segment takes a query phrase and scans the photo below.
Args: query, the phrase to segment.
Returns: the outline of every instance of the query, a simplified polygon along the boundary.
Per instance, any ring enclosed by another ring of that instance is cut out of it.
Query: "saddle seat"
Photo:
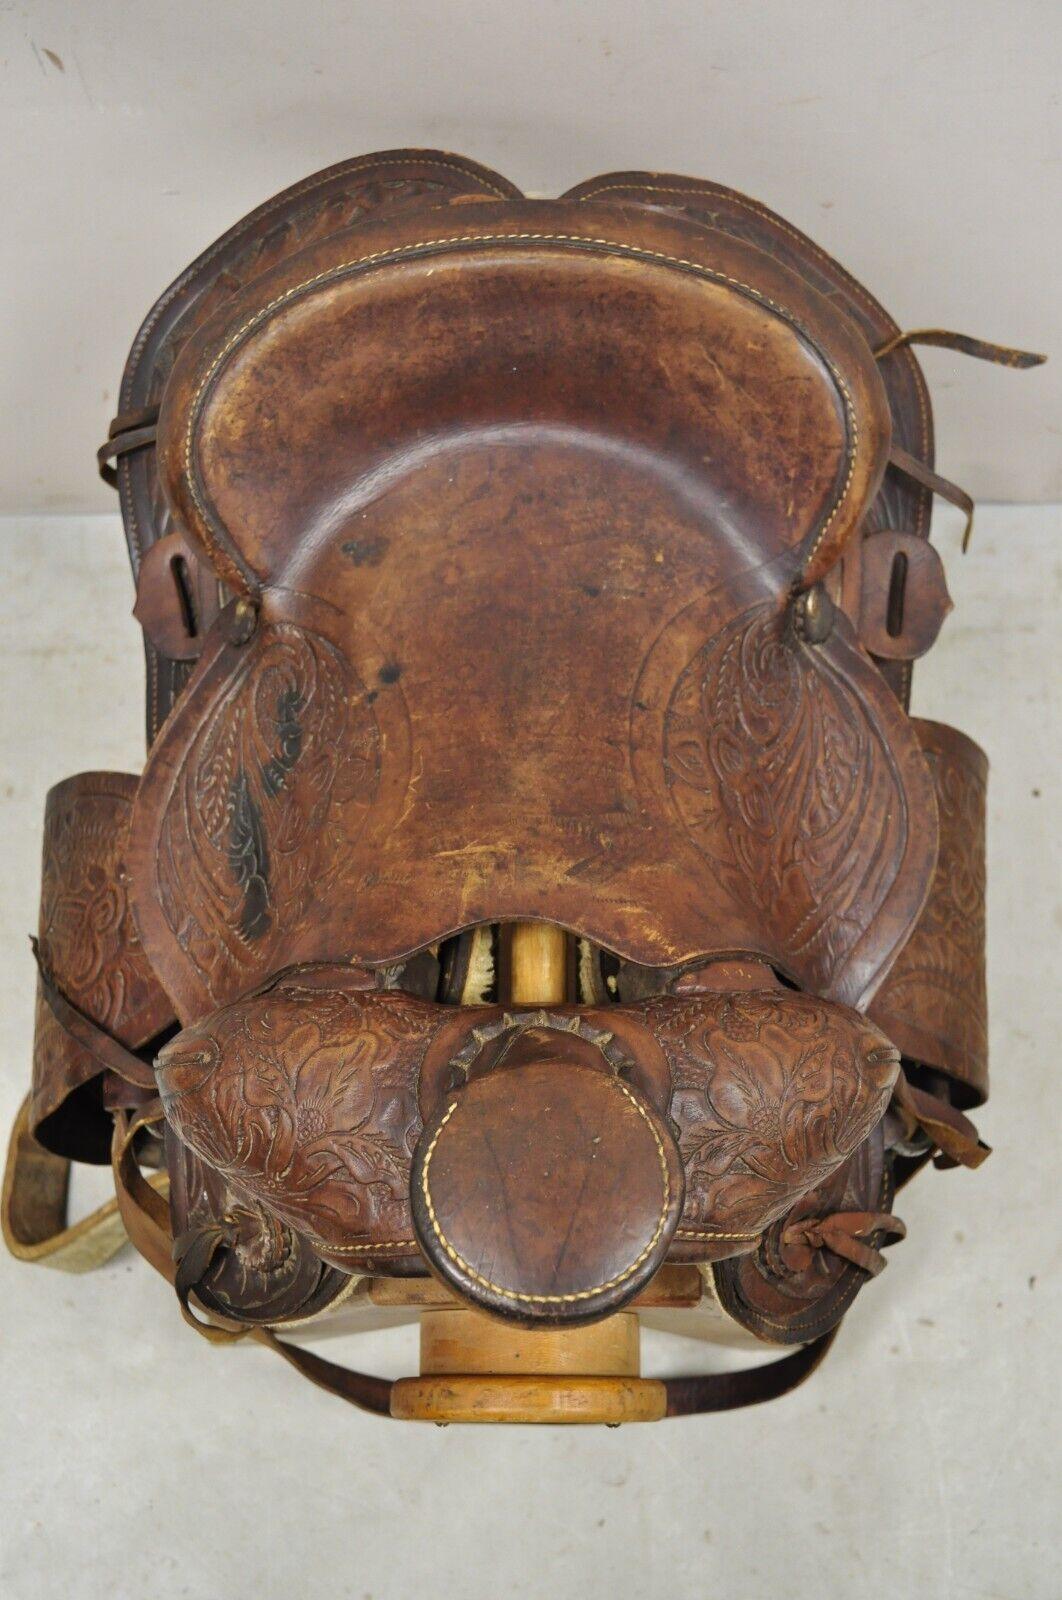
[[[922,908],[935,857],[932,784],[916,737],[841,616],[818,643],[801,637],[799,602],[834,565],[880,483],[889,447],[889,409],[873,358],[843,317],[757,249],[644,209],[594,203],[583,208],[525,202],[447,206],[340,233],[254,280],[188,341],[166,388],[157,437],[163,483],[186,531],[256,619],[251,636],[233,641],[230,615],[218,620],[180,704],[155,743],[138,796],[132,838],[134,901],[142,939],[183,1019],[195,1018],[287,963],[343,956],[378,967],[478,923],[545,918],[644,966],[672,966],[731,951],[759,955],[802,987],[856,1005],[870,994]]]

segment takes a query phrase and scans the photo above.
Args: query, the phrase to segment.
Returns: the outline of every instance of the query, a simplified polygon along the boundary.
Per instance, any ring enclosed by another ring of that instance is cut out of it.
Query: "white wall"
[[[774,206],[841,258],[906,325],[933,323],[1056,353],[1053,366],[1022,375],[931,352],[925,358],[938,409],[940,468],[986,499],[1062,499],[1062,306],[1055,269],[1062,250],[1058,71],[1062,52],[1062,5],[1052,0],[554,0],[129,0],[5,0],[0,6],[0,162],[3,425],[0,429],[0,510],[92,511],[114,504],[94,476],[93,452],[110,416],[125,354],[141,318],[164,285],[219,232],[272,192],[339,158],[397,145],[447,146],[494,166],[531,191],[552,193],[594,173],[636,166],[716,178]]]

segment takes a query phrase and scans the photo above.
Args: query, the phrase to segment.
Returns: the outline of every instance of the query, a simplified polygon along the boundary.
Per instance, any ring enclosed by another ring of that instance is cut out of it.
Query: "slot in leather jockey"
[[[1042,359],[929,328],[908,335],[820,248],[764,207],[717,184],[651,174],[612,174],[545,202],[459,157],[403,150],[341,163],[278,195],[213,244],[159,299],[134,342],[99,470],[119,490],[146,647],[148,760],[142,777],[86,773],[54,787],[46,804],[33,1088],[14,1133],[4,1192],[4,1235],[16,1255],[82,1271],[130,1236],[207,1338],[267,1343],[314,1381],[379,1414],[452,1416],[277,1336],[357,1303],[471,1308],[484,1335],[560,1352],[630,1308],[681,1304],[724,1332],[792,1350],[759,1369],[628,1386],[595,1411],[612,1368],[566,1390],[561,1370],[524,1382],[523,1420],[610,1420],[728,1408],[786,1392],[821,1360],[846,1309],[903,1233],[893,1196],[927,1159],[976,1166],[987,1152],[964,1114],[987,1096],[984,954],[984,754],[957,730],[908,715],[912,663],[931,647],[952,603],[928,527],[933,493],[972,505],[934,469],[930,404],[912,345],[925,342],[1019,367]],[[114,1161],[116,1202],[66,1227],[68,1161]],[[467,1415],[510,1415],[480,1388]]]

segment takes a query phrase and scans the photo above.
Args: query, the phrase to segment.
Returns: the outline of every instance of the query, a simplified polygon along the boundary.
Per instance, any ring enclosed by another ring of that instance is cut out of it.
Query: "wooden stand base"
[[[437,1422],[488,1422],[610,1425],[661,1420],[667,1405],[663,1383],[640,1378],[639,1325],[637,1313],[625,1312],[584,1328],[526,1331],[468,1308],[423,1311],[421,1318],[421,1377],[398,1380],[392,1392],[391,1411],[397,1419]]]
[[[404,1420],[432,1421],[443,1426],[450,1423],[602,1424],[615,1427],[623,1423],[659,1421],[666,1412],[666,1387],[659,1380],[594,1377],[581,1378],[451,1377],[398,1379],[392,1392],[391,1409],[393,1417]]]

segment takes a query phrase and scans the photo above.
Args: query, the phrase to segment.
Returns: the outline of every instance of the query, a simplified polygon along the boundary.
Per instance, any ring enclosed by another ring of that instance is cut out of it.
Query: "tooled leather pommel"
[[[597,1043],[551,1019],[529,1027],[512,1017],[510,1027],[469,1065],[467,1083],[448,1097],[426,1125],[414,1156],[411,1186],[414,1225],[424,1253],[439,1275],[484,1311],[525,1323],[582,1324],[606,1316],[630,1300],[663,1263],[683,1209],[684,1180],[681,1156],[669,1128],[650,1102],[616,1071]]]
[[[662,1261],[716,1261],[754,1251],[766,1230],[855,1153],[885,1112],[899,1069],[899,1053],[879,1030],[845,1006],[786,990],[767,974],[761,990],[698,990],[619,1004],[538,1009],[449,1006],[370,986],[373,978],[345,963],[292,967],[180,1033],[161,1049],[154,1068],[169,1130],[235,1194],[272,1215],[331,1267],[356,1275],[426,1258],[439,1275],[484,1309],[528,1323],[590,1321],[635,1295]],[[874,1196],[832,1209],[883,1209]]]

